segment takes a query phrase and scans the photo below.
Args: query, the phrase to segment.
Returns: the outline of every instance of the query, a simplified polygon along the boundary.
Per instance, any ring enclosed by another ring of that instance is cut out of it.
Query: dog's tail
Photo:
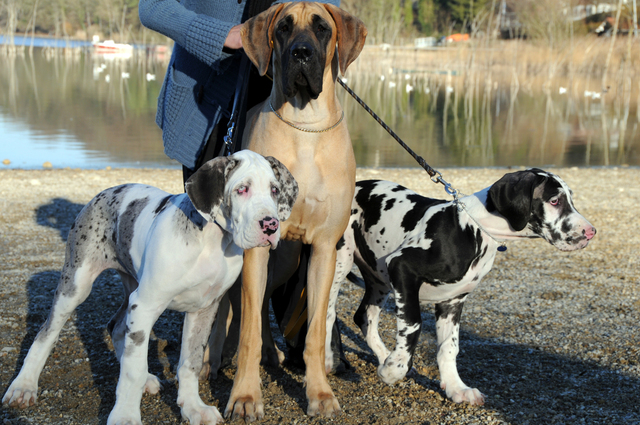
[[[349,272],[347,276],[346,277],[347,280],[363,288],[365,287],[365,283],[363,279],[355,274],[354,272]]]

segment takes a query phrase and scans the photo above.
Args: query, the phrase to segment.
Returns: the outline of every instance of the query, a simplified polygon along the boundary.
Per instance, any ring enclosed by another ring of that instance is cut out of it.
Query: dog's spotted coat
[[[223,421],[217,409],[204,403],[198,395],[198,380],[204,349],[220,300],[239,275],[243,261],[243,250],[268,245],[275,249],[280,237],[279,222],[287,219],[297,196],[297,184],[287,169],[277,160],[249,151],[241,151],[231,156],[213,159],[202,166],[186,183],[186,194],[172,195],[153,187],[137,184],[127,184],[105,190],[88,203],[79,214],[69,233],[65,261],[49,317],[38,334],[18,375],[5,394],[2,402],[11,406],[26,407],[36,402],[39,376],[64,324],[76,307],[86,299],[97,276],[105,269],[116,269],[121,276],[125,293],[123,304],[108,325],[121,369],[116,392],[116,402],[106,424],[141,424],[140,401],[144,390],[154,393],[161,389],[158,379],[147,372],[147,355],[150,330],[157,319],[166,308],[185,312],[181,352],[177,372],[179,382],[178,399],[182,416],[193,424],[216,424]]]
[[[597,230],[574,208],[571,189],[557,176],[539,169],[530,169],[507,174],[490,187],[460,200],[465,208],[459,208],[455,203],[424,197],[395,183],[373,180],[357,182],[350,223],[338,250],[338,265],[333,287],[327,329],[334,323],[336,298],[340,284],[355,262],[363,276],[366,292],[354,318],[379,361],[378,374],[385,383],[392,384],[403,378],[412,366],[412,359],[421,331],[420,303],[435,303],[436,328],[438,348],[437,357],[442,387],[452,401],[482,404],[485,398],[479,391],[464,384],[457,372],[456,359],[459,349],[458,334],[462,310],[467,296],[491,269],[500,242],[520,238],[543,238],[558,249],[566,251],[584,248]],[[378,333],[380,311],[391,291],[395,297],[397,324],[396,345],[392,353],[386,348]],[[334,357],[328,349],[325,358],[327,370],[331,370]]]

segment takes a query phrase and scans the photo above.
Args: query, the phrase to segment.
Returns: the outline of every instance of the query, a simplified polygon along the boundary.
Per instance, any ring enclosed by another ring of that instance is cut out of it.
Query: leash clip
[[[443,184],[445,190],[449,195],[453,196],[455,203],[458,204],[459,195],[459,191],[451,186],[452,185],[445,180],[440,172],[434,169],[434,175],[430,177],[433,182]]]
[[[226,155],[224,156],[228,156],[232,153],[233,149],[233,135],[235,127],[235,122],[230,122],[228,128],[227,133],[224,137],[223,139],[225,146]]]

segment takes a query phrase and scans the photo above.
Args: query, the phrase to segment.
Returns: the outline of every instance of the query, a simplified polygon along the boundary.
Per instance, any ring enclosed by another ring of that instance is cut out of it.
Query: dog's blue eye
[[[276,188],[275,186],[271,188],[272,194],[274,195],[278,195],[279,191],[277,187]]]

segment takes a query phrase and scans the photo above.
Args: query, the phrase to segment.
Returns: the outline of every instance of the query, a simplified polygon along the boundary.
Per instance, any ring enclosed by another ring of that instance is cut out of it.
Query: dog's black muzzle
[[[322,91],[323,76],[325,60],[325,52],[317,47],[305,37],[293,41],[287,49],[283,49],[282,60],[282,79],[284,94],[289,98],[294,97],[300,90],[305,90],[311,98],[316,99]]]

